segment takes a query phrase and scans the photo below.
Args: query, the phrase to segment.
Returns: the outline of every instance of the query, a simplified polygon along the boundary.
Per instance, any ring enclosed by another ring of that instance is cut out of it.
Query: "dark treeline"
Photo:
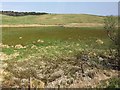
[[[19,16],[32,15],[42,15],[47,14],[49,13],[39,12],[20,12],[8,11],[0,11],[0,14],[12,16]]]

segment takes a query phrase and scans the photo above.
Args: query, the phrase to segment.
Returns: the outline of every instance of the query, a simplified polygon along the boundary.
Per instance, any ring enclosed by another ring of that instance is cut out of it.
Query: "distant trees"
[[[12,16],[19,16],[32,15],[42,15],[47,14],[49,13],[39,12],[20,12],[8,11],[0,11],[0,15],[1,14]]]

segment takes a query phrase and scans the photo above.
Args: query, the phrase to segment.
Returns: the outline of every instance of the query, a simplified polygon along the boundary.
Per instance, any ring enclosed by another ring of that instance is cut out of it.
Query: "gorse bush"
[[[119,77],[117,78],[113,78],[109,80],[109,86],[108,84],[107,88],[120,88],[120,78]]]
[[[117,17],[111,16],[107,16],[104,20],[104,28],[107,32],[108,37],[113,41],[116,46],[118,43],[118,31],[117,24],[118,26]]]
[[[113,59],[111,64],[113,65],[114,63],[114,66],[119,66],[117,65],[120,59],[120,49],[119,36],[118,22],[118,17],[114,16],[107,16],[104,20],[104,29],[106,30],[107,34],[107,35],[112,42],[112,46],[111,44],[112,47],[109,48],[110,51],[112,56],[116,57],[114,58]],[[116,50],[116,54],[113,54],[113,49]],[[116,68],[119,69],[119,67]]]

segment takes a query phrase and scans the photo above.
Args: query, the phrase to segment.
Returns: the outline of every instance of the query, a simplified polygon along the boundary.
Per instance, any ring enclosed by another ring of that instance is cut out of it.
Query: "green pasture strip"
[[[103,23],[104,17],[100,16],[93,15],[83,14],[47,14],[45,15],[35,15],[19,16],[12,16],[2,15],[2,22],[3,26],[5,24],[15,25],[20,24],[35,24],[50,25],[64,24],[75,23]]]
[[[25,45],[29,43],[33,43],[33,40],[35,43],[38,39],[45,40],[50,40],[54,41],[55,40],[67,41],[71,41],[75,42],[73,41],[79,42],[81,40],[82,42],[82,40],[86,42],[87,41],[95,41],[97,39],[104,39],[104,41],[107,37],[105,31],[101,28],[87,28],[89,27],[84,28],[68,27],[26,27],[22,28],[16,27],[13,27],[9,28],[2,28],[2,42],[5,44],[12,45],[21,44]],[[18,39],[21,37],[22,37],[22,39]]]

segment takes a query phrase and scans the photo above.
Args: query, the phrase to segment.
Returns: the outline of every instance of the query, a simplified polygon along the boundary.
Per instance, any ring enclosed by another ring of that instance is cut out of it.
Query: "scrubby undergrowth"
[[[116,52],[113,48],[113,54],[110,53],[108,49],[103,49],[99,47],[95,48],[89,46],[84,44],[84,47],[82,44],[78,43],[74,43],[65,42],[57,43],[46,45],[42,44],[42,43],[46,42],[42,40],[38,40],[36,44],[32,44],[24,46],[20,45],[12,46],[5,45],[1,45],[2,49],[3,48],[4,52],[2,52],[0,57],[3,62],[3,66],[4,72],[3,70],[4,79],[2,85],[3,87],[10,88],[17,87],[24,88],[28,88],[31,83],[31,87],[46,88],[54,88],[52,87],[59,88],[57,87],[64,88],[73,88],[79,87],[77,88],[90,87],[97,87],[98,84],[99,86],[100,81],[103,80],[111,78],[118,75],[117,68],[117,62],[115,57],[115,52]],[[102,40],[96,40],[96,42],[100,47],[103,43]],[[116,62],[112,62],[115,61],[116,61]]]

